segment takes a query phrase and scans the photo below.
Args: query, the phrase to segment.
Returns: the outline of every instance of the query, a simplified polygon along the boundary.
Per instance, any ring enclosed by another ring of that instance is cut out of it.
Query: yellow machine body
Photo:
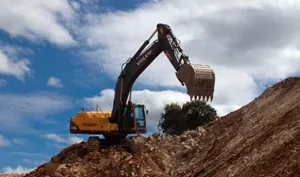
[[[70,118],[70,133],[75,134],[101,134],[107,136],[114,135],[118,135],[119,133],[119,129],[117,124],[115,123],[110,123],[109,119],[112,115],[112,113],[108,111],[81,111],[83,112],[78,112],[75,117]],[[147,127],[146,116],[147,112],[144,105],[135,105],[133,110],[131,114],[132,118],[132,126],[124,132],[122,132],[126,134],[145,133],[147,132]]]
[[[72,117],[70,120],[70,132],[74,134],[99,134],[111,132],[117,132],[118,128],[117,124],[111,123],[110,124],[109,119],[111,116],[111,112],[105,111],[106,112],[94,111],[86,112],[82,111],[84,112],[78,112],[76,116],[77,117]]]

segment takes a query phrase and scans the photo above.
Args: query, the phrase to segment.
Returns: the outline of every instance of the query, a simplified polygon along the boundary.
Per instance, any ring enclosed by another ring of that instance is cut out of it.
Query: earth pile
[[[201,137],[198,142],[202,148],[193,148],[187,154],[187,158],[180,159],[184,164],[178,170],[177,176],[195,176],[199,177],[203,176],[207,177],[230,176],[245,176],[249,177],[266,176],[270,177],[277,176],[281,176],[285,177],[292,176],[300,176],[300,103],[300,78],[289,78],[280,82],[269,88],[260,96],[247,105],[234,112],[231,113],[215,122],[210,126],[206,128],[206,136]]]
[[[0,174],[0,177],[22,177],[25,175],[19,174]]]
[[[88,152],[88,147],[86,142],[75,144],[65,149],[51,159],[50,163],[46,163],[42,165],[35,170],[25,175],[27,177],[39,177],[47,175],[58,177],[79,177],[98,176],[119,177],[123,176],[150,177],[155,177],[157,176],[166,177],[175,175],[176,168],[180,165],[180,162],[175,160],[177,157],[181,157],[193,147],[198,147],[197,142],[193,138],[204,136],[205,130],[200,127],[197,130],[189,131],[180,136],[173,136],[163,137],[159,135],[155,135],[148,137],[139,136],[131,138],[136,146],[143,146],[136,148],[135,146],[136,151],[134,152],[126,150],[117,146],[105,148],[98,151]]]
[[[123,148],[117,147],[109,147],[93,152],[88,152],[86,142],[75,144],[65,149],[51,159],[49,163],[44,164],[40,166],[35,170],[25,175],[27,177],[43,177],[46,175],[60,177],[69,177],[106,176],[110,177],[125,176],[149,176],[193,177],[223,177],[227,176],[248,177],[267,176],[271,177],[280,176],[286,177],[291,176],[300,176],[300,78],[293,77],[284,80],[267,89],[264,93],[245,106],[221,118],[209,125],[204,127],[200,127],[195,130],[185,132],[180,136],[169,136],[163,137],[159,135],[153,135],[149,137],[140,136],[132,138],[138,148],[134,153],[128,151]]]

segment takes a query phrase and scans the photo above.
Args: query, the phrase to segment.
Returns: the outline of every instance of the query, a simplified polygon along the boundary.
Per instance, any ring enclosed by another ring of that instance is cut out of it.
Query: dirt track
[[[104,149],[98,152],[91,153],[87,153],[86,148],[86,143],[75,144],[53,157],[50,164],[40,166],[38,169],[26,175],[26,177],[43,176],[48,172],[53,176],[69,176],[71,177],[82,176],[162,176],[217,177],[234,176],[243,177],[280,176],[284,177],[293,176],[300,176],[300,140],[300,78],[288,78],[268,89],[260,96],[244,107],[223,117],[216,121],[208,127],[200,127],[196,130],[190,131],[185,133],[181,136],[164,137],[154,136],[148,138],[140,137],[135,141],[145,142],[141,152],[132,154],[120,148],[113,148]]]

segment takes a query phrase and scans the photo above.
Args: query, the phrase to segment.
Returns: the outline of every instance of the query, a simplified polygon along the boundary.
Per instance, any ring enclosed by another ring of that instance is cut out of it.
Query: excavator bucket
[[[180,68],[176,74],[177,78],[185,84],[187,89],[187,92],[190,96],[191,100],[198,100],[207,101],[210,99],[212,102],[213,98],[215,82],[215,76],[214,72],[211,67],[207,65],[195,64],[183,64]]]

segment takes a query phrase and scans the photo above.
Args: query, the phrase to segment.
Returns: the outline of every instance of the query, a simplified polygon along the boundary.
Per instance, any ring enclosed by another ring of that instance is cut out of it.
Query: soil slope
[[[293,77],[284,80],[267,89],[263,94],[255,99],[247,105],[219,119],[208,126],[200,127],[196,130],[188,131],[180,136],[171,136],[163,137],[156,135],[147,138],[142,136],[133,138],[136,144],[142,145],[137,152],[133,153],[128,152],[124,149],[117,147],[106,148],[96,152],[88,153],[86,143],[84,142],[70,146],[52,158],[50,162],[42,165],[30,173],[22,176],[31,177],[43,177],[47,174],[50,176],[63,176],[68,177],[106,176],[110,177],[115,176],[150,176],[195,177],[231,177],[235,176],[242,177],[281,176],[285,177],[292,176],[300,176],[300,78]]]
[[[247,105],[215,122],[211,126],[206,128],[207,135],[201,138],[199,142],[204,148],[193,149],[190,153],[190,157],[181,160],[188,165],[184,165],[179,170],[182,176],[240,176],[254,177],[263,176],[300,176],[300,140],[300,78],[289,78],[276,84],[272,87],[268,89],[260,96]]]

